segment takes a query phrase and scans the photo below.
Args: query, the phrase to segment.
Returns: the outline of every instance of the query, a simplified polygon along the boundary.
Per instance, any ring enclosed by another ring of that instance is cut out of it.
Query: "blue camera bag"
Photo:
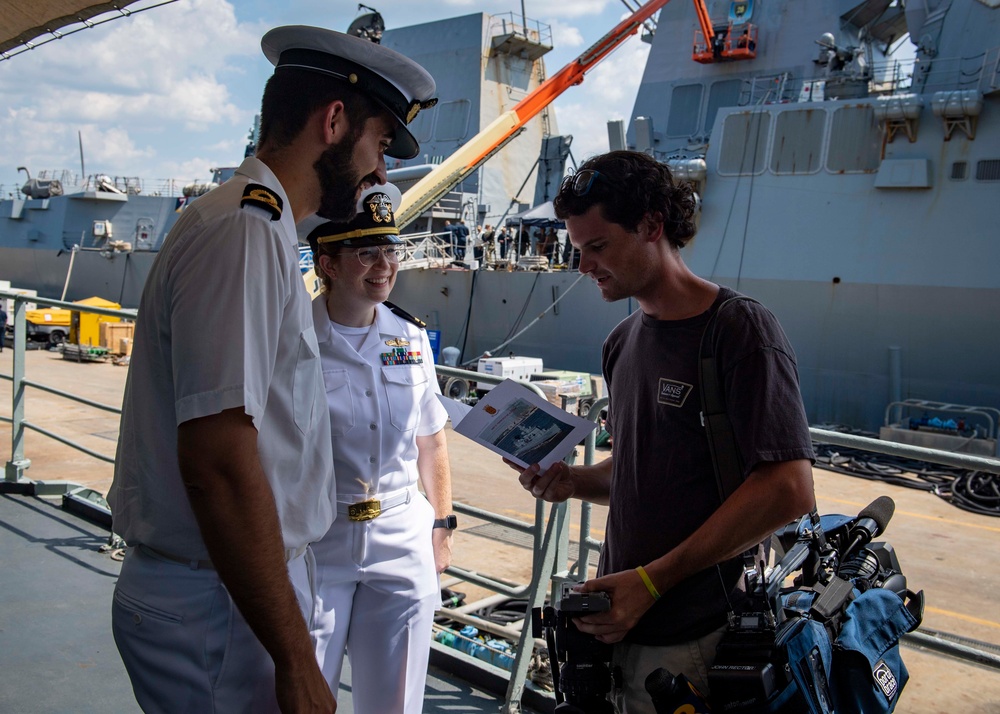
[[[832,641],[827,628],[808,614],[817,593],[808,589],[800,589],[781,595],[782,607],[801,613],[783,622],[776,634],[776,644],[785,650],[792,681],[765,706],[753,711],[760,714],[788,713],[829,714],[880,714],[892,712],[908,679],[908,673],[899,653],[899,637],[917,627],[918,621],[907,609],[902,599],[892,591],[875,588],[862,593],[855,591],[856,597],[846,608],[836,640]]]

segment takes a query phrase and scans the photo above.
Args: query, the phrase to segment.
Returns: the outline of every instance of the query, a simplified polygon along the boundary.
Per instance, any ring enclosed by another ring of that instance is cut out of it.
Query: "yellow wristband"
[[[635,568],[635,569],[639,575],[648,591],[654,600],[659,600],[661,596],[642,565]]]

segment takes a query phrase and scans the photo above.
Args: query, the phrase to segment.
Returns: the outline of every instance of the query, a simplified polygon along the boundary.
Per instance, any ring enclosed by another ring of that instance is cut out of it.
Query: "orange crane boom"
[[[408,224],[517,135],[527,122],[570,87],[582,82],[585,74],[641,27],[643,23],[664,6],[669,0],[649,0],[616,26],[596,43],[540,85],[510,110],[501,115],[477,135],[404,193],[401,205],[396,215],[396,224],[401,227]]]
[[[710,45],[715,34],[704,0],[693,0],[696,12],[702,32],[706,40]]]

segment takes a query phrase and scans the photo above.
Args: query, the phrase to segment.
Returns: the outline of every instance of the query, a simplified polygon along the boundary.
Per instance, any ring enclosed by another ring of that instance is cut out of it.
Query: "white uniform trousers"
[[[221,714],[278,713],[273,662],[232,601],[214,568],[176,562],[141,546],[128,549],[114,593],[112,609],[113,636],[130,678],[137,702],[145,713],[209,712]],[[289,575],[309,626],[314,604],[314,559],[308,549],[288,561]]]
[[[320,666],[335,692],[339,684],[345,651],[350,659],[352,703],[356,714],[421,714],[434,612],[440,605],[440,587],[435,568],[431,532],[434,511],[426,499],[413,488],[414,494],[409,503],[394,508],[369,521],[353,521],[340,513],[327,535],[314,545],[317,573],[317,608],[314,634]]]

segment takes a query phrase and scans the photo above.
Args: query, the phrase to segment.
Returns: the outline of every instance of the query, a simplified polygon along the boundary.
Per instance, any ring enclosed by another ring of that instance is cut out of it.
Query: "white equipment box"
[[[482,358],[478,361],[477,372],[487,374],[504,379],[508,378],[529,381],[530,375],[543,372],[543,362],[542,358],[526,357],[504,357],[494,358]],[[476,388],[480,391],[488,391],[495,385],[479,381]]]

